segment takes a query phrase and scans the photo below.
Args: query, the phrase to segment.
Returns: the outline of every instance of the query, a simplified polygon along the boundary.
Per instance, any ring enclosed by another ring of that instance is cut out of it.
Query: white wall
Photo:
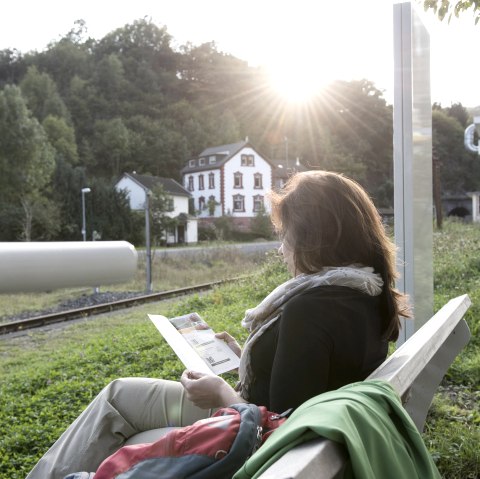
[[[141,210],[145,209],[145,190],[139,185],[135,182],[128,178],[124,177],[117,183],[116,188],[118,190],[125,190],[129,199],[130,205],[131,210]]]
[[[189,181],[189,177],[193,176],[194,190],[189,192],[193,195],[194,207],[197,213],[198,217],[208,217],[210,216],[208,208],[199,211],[199,198],[203,196],[205,200],[206,207],[210,196],[214,196],[217,203],[220,203],[216,207],[214,216],[216,217],[221,216],[222,213],[221,204],[221,172],[219,168],[214,170],[207,170],[200,172],[194,172],[185,174],[183,178],[183,187],[188,190]],[[214,188],[209,188],[209,174],[214,173]],[[204,189],[199,191],[199,181],[198,179],[201,174],[204,178]]]
[[[253,197],[257,195],[263,196],[265,208],[269,211],[269,206],[265,200],[266,192],[271,189],[272,179],[271,166],[251,148],[244,148],[227,162],[224,166],[224,170],[225,214],[229,209],[233,216],[240,217],[252,217],[256,214],[253,210]],[[245,212],[233,212],[233,196],[238,194],[243,195],[245,203]],[[254,166],[241,166],[241,154],[254,154]],[[234,173],[241,172],[243,176],[243,188],[234,188]],[[262,173],[262,189],[254,188],[254,173]]]
[[[187,214],[188,214],[188,198],[183,196],[172,196],[174,209],[172,212],[167,212],[166,214],[170,217],[175,217],[182,213]]]
[[[186,226],[185,235],[185,242],[188,243],[197,243],[198,241],[198,235],[197,220],[195,219],[189,219]]]

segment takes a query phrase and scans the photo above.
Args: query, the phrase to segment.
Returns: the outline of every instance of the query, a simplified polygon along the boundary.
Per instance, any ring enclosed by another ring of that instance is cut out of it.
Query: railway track
[[[5,323],[0,325],[0,335],[37,328],[60,322],[66,322],[76,319],[127,308],[140,305],[151,302],[156,302],[180,296],[209,290],[214,287],[241,279],[246,277],[238,277],[225,280],[221,280],[194,286],[186,287],[178,289],[142,295],[131,298],[75,309],[57,312]]]

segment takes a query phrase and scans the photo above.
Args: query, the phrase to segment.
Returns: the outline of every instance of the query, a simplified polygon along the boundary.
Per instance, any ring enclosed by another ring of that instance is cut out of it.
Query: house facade
[[[241,142],[208,148],[201,152],[199,156],[190,160],[182,170],[183,186],[192,196],[195,210],[199,219],[203,223],[210,223],[216,218],[225,215],[231,216],[235,227],[239,230],[247,231],[250,227],[251,220],[261,211],[269,211],[269,206],[265,199],[266,194],[272,187],[272,166],[268,160],[258,153],[252,145],[247,140]]]
[[[157,177],[149,175],[142,175],[134,173],[125,173],[115,186],[116,189],[125,191],[132,210],[145,210],[147,195],[160,186],[166,194],[171,200],[171,206],[165,215],[177,219],[177,224],[172,231],[168,231],[165,240],[167,244],[195,243],[198,241],[197,224],[197,219],[189,214],[189,201],[191,194],[176,181],[170,178]]]

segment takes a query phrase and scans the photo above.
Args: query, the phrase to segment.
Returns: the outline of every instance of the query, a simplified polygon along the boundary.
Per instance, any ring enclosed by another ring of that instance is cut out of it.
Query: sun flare
[[[273,89],[287,102],[301,104],[307,103],[322,93],[322,89],[329,83],[329,80],[318,66],[300,58],[289,61],[284,64],[273,66],[269,68],[269,73],[270,83]]]

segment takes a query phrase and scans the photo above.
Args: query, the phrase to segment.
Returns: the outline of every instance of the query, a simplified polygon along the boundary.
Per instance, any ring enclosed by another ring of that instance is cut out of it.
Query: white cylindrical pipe
[[[29,292],[41,292],[72,287],[108,285],[127,282],[133,278],[137,268],[137,253],[133,245],[125,241],[106,241],[82,242],[30,242],[0,243],[0,293]]]

